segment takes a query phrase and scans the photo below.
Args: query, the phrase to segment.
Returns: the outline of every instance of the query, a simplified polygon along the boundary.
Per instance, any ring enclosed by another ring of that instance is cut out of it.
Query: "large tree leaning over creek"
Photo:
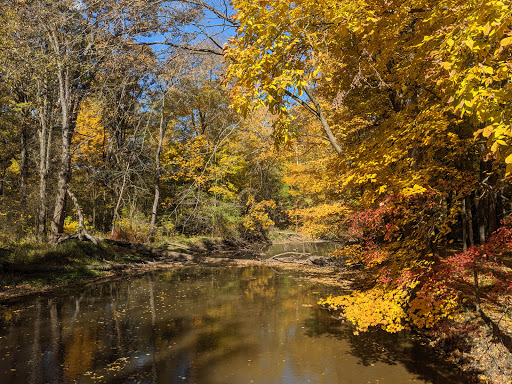
[[[353,210],[352,231],[364,244],[351,257],[369,267],[374,277],[366,291],[337,301],[361,330],[376,325],[393,332],[411,326],[430,326],[453,315],[457,309],[458,293],[454,285],[456,273],[471,273],[478,303],[478,269],[486,263],[480,260],[465,264],[465,271],[456,271],[456,261],[446,256],[446,246],[461,234],[464,246],[489,240],[506,209],[501,198],[504,188],[505,163],[510,164],[510,77],[511,19],[509,5],[499,1],[450,1],[446,2],[408,1],[328,1],[321,4],[313,0],[287,1],[258,1],[236,0],[234,4],[239,30],[225,52],[230,63],[227,76],[232,85],[233,104],[242,114],[263,105],[276,115],[275,134],[279,142],[289,142],[300,134],[295,123],[298,106],[317,117],[336,155],[330,162],[333,187],[347,197],[338,202]],[[480,134],[489,139],[479,143]]]

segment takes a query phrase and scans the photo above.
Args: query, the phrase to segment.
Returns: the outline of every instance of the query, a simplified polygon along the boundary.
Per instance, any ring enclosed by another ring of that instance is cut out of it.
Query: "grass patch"
[[[5,273],[1,274],[1,280],[0,291],[2,291],[22,286],[38,287],[63,283],[73,282],[81,280],[93,278],[99,276],[101,272],[94,270],[89,270],[83,267],[78,267],[74,268],[71,268],[60,271],[53,271],[49,272],[45,271],[41,271],[22,273]]]
[[[11,248],[0,248],[0,265],[56,265],[76,266],[94,264],[102,264],[106,262],[127,263],[141,258],[136,253],[129,250],[110,246],[106,244],[100,244],[96,245],[92,243],[74,240],[67,241],[54,247],[44,244],[24,244],[12,246]]]
[[[93,243],[75,240],[65,242],[54,247],[44,244],[18,244],[0,249],[0,292],[20,286],[29,286],[34,287],[57,284],[82,280],[96,277],[103,272],[87,269],[85,265],[91,265],[109,263],[129,263],[140,259],[140,255],[130,250],[105,244],[94,245]]]

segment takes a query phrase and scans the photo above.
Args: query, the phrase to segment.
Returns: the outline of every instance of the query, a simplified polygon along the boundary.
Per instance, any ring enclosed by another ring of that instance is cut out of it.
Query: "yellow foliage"
[[[215,185],[211,187],[210,187],[208,191],[214,193],[215,195],[219,195],[223,198],[229,200],[234,198],[235,196],[235,191],[232,190],[227,187],[220,186]]]
[[[69,216],[65,218],[64,225],[64,233],[73,234],[78,232],[79,225],[78,221],[71,219],[73,218]]]
[[[253,231],[260,228],[266,230],[270,226],[275,224],[269,217],[269,210],[276,208],[276,204],[274,200],[264,200],[256,203],[251,195],[247,203],[249,207],[249,211],[247,215],[243,218],[243,226]]]
[[[87,100],[82,103],[77,119],[76,128],[72,143],[75,148],[74,151],[73,162],[82,166],[91,167],[95,168],[100,166],[103,160],[105,153],[108,149],[110,136],[101,123],[103,110],[98,104],[91,100]]]
[[[412,187],[407,187],[402,190],[402,194],[405,196],[410,196],[418,194],[421,194],[427,191],[426,188],[423,187],[417,184],[416,184]]]
[[[337,258],[342,260],[348,265],[352,265],[355,263],[362,261],[362,255],[364,254],[364,250],[361,244],[346,244],[341,248],[331,252],[329,254],[330,257]]]
[[[385,287],[376,287],[370,290],[362,292],[357,292],[351,295],[341,296],[330,296],[325,299],[319,301],[319,304],[331,309],[336,310],[342,309],[345,317],[355,325],[358,331],[366,331],[371,327],[379,327],[389,332],[397,332],[408,328],[404,320],[408,317],[404,309],[408,295],[407,291],[399,289],[390,291]]]
[[[119,239],[131,241],[135,241],[142,242],[147,240],[149,236],[149,229],[150,231],[149,220],[141,213],[135,213],[131,218],[128,214],[127,209],[123,209],[122,216],[117,222],[116,224],[118,228],[116,232],[118,233]]]
[[[339,203],[333,203],[331,204],[321,204],[308,208],[304,208],[289,210],[288,214],[297,225],[300,225],[300,231],[311,238],[326,237],[339,237],[346,225],[344,225],[346,216],[351,212],[346,206]]]
[[[482,187],[484,180],[497,179],[512,172],[512,62],[510,52],[512,42],[510,4],[502,1],[454,0],[434,2],[424,0],[390,1],[351,1],[277,0],[272,2],[235,0],[233,4],[240,27],[226,49],[230,64],[226,77],[232,85],[233,107],[244,115],[264,105],[275,116],[274,133],[277,142],[295,149],[287,181],[296,199],[296,208],[289,213],[311,235],[340,234],[344,217],[351,212],[362,212],[357,234],[363,245],[346,248],[343,256],[352,261],[361,261],[374,272],[374,286],[369,291],[327,300],[324,304],[343,309],[346,316],[362,331],[376,325],[393,332],[409,326],[430,327],[442,319],[452,317],[458,308],[457,295],[439,283],[425,279],[435,255],[446,242],[455,222],[460,220],[460,200],[472,194],[490,196]],[[322,141],[330,134],[303,115],[309,113],[330,128],[342,150],[333,155]],[[502,159],[503,168],[494,167],[490,159]],[[403,278],[409,284],[391,284],[396,278]],[[378,268],[390,271],[383,279]],[[489,188],[499,190],[497,181]]]
[[[15,175],[19,175],[20,174],[20,170],[18,162],[15,159],[11,159],[11,163],[7,170],[9,172]]]
[[[349,295],[337,296],[330,296],[317,303],[329,309],[342,311],[344,316],[355,325],[358,331],[366,331],[371,327],[379,327],[389,332],[397,332],[411,327],[426,328],[431,328],[441,321],[447,319],[453,319],[460,311],[460,301],[457,293],[441,283],[431,281],[427,282],[414,279],[402,285],[379,284],[369,290],[357,291]]]

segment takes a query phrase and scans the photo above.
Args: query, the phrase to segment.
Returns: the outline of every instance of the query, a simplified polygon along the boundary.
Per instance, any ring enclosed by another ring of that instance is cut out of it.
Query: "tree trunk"
[[[48,109],[48,97],[45,95],[42,102],[42,109],[39,114],[40,126],[38,131],[39,141],[39,202],[38,213],[37,236],[38,240],[42,242],[46,239],[47,228],[46,224],[48,216],[48,204],[47,187],[51,154],[52,127],[51,122],[51,115]]]
[[[92,210],[92,227],[96,229],[96,216],[97,204],[97,200],[98,196],[96,188],[94,188],[93,193],[93,198],[92,205],[93,203]]]
[[[473,271],[475,294],[475,310],[479,313],[481,313],[481,308],[480,291],[478,273],[476,266],[474,266]]]
[[[3,168],[0,177],[0,196],[3,196],[4,194],[4,188],[5,180],[6,168]]]
[[[467,214],[466,201],[464,197],[462,199],[461,205],[461,209],[462,229],[462,238],[463,252],[467,252],[467,235],[468,221]]]
[[[505,188],[501,187],[497,189],[496,200],[496,204],[497,218],[498,224],[501,224],[503,219],[506,217],[506,211],[505,204],[503,200],[504,189]]]
[[[476,199],[477,216],[478,220],[478,226],[479,244],[484,244],[486,239],[485,226],[485,199],[482,195],[482,197]]]
[[[21,140],[20,163],[20,206],[22,210],[26,207],[27,188],[28,161],[28,126],[24,120],[21,127]]]
[[[74,127],[71,128],[67,120],[65,125],[63,125],[60,168],[58,176],[55,206],[51,227],[52,241],[56,241],[58,237],[63,231],[64,220],[66,215],[66,210],[65,210],[68,185],[71,178],[71,143]],[[63,117],[63,124],[65,119]]]
[[[78,95],[71,95],[72,88],[69,69],[63,68],[61,63],[58,63],[59,67],[57,74],[59,85],[59,101],[61,108],[62,139],[60,169],[58,175],[55,205],[51,227],[51,238],[52,242],[56,242],[59,236],[63,231],[64,220],[66,215],[66,200],[68,185],[71,178],[71,162],[72,158],[71,149],[71,144],[76,124],[76,120],[80,103]]]
[[[487,161],[484,156],[486,149],[485,144],[480,144],[481,157],[480,162],[480,187],[478,192],[476,192],[480,195],[476,200],[477,215],[478,223],[478,227],[479,243],[484,245],[486,238],[486,223],[488,228],[488,223],[485,222],[488,217],[488,194],[489,196],[488,185],[489,179],[491,178],[492,166],[491,161]]]
[[[343,154],[343,150],[339,145],[336,138],[333,133],[323,112],[319,103],[311,90],[304,88],[304,91],[310,99],[315,107],[314,112],[317,116],[321,123],[323,129],[327,136],[328,140],[331,144],[331,145],[339,155]],[[308,107],[310,110],[312,108]]]
[[[67,192],[67,193],[71,199],[74,205],[77,215],[79,219],[79,238],[81,241],[84,237],[91,241],[92,243],[97,244],[97,242],[95,238],[89,234],[87,230],[86,231],[85,221],[82,213],[80,207],[79,203],[76,197],[68,187]]]
[[[470,196],[466,196],[465,199],[466,205],[466,209],[468,224],[468,235],[470,246],[474,246],[474,240],[473,223],[473,219],[471,201]]]
[[[492,190],[489,195],[489,199],[488,200],[489,204],[488,217],[488,231],[489,235],[490,235],[496,231],[498,227],[497,222],[497,215],[496,210],[497,206],[496,197],[497,193],[493,190]]]
[[[163,141],[165,136],[166,128],[164,124],[165,93],[162,99],[161,115],[160,118],[159,133],[159,137],[157,150],[155,156],[155,187],[151,218],[149,235],[151,239],[154,235],[156,222],[157,212],[160,194],[160,182],[161,168],[160,157],[162,149]]]
[[[114,234],[117,220],[119,215],[118,213],[124,192],[124,188],[125,188],[128,169],[129,165],[123,175],[123,180],[120,192],[117,201],[116,205],[114,209],[112,224],[111,229],[111,239],[114,239]]]

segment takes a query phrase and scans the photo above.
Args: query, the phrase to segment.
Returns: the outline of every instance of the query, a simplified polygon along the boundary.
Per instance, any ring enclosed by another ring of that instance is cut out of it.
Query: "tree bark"
[[[162,103],[160,119],[159,130],[159,137],[157,150],[155,156],[155,187],[151,218],[149,235],[151,239],[154,235],[156,222],[158,205],[159,201],[160,193],[160,182],[161,168],[160,157],[162,149],[163,141],[165,136],[166,128],[164,124],[165,93],[162,99]]]
[[[462,238],[463,252],[467,252],[467,234],[468,222],[467,213],[466,202],[465,197],[462,198],[461,207],[462,228]]]
[[[63,231],[64,220],[66,215],[66,200],[68,185],[71,178],[71,162],[72,158],[71,149],[71,144],[75,128],[80,100],[77,90],[72,89],[70,69],[64,66],[63,62],[57,61],[57,75],[59,87],[59,101],[61,109],[62,142],[61,147],[61,154],[60,169],[58,175],[55,205],[51,227],[51,239],[54,243]],[[54,30],[50,35],[53,48],[56,54],[60,53],[61,48]]]
[[[497,218],[497,196],[496,198],[497,193],[492,189],[489,195],[488,203],[489,201],[488,220],[488,231],[489,235],[490,235],[496,231],[498,227]]]
[[[473,219],[471,201],[470,196],[466,196],[465,198],[466,206],[466,210],[468,222],[468,235],[470,246],[474,246],[474,240],[473,223]]]
[[[71,199],[74,205],[77,215],[79,219],[79,238],[81,241],[84,237],[91,241],[92,243],[97,244],[97,242],[95,238],[89,234],[87,230],[86,231],[85,221],[82,213],[80,207],[79,203],[76,197],[68,187],[67,192],[67,193]]]
[[[112,224],[111,231],[111,239],[114,239],[114,234],[117,220],[119,215],[118,213],[119,209],[122,199],[122,197],[124,193],[124,189],[126,184],[127,174],[129,166],[128,164],[123,176],[123,180],[120,192],[117,201],[116,205],[114,209]]]
[[[320,121],[323,129],[326,134],[329,141],[334,149],[339,155],[343,154],[343,151],[338,142],[331,129],[321,107],[318,101],[311,90],[304,88],[304,92],[305,92],[312,102],[315,108],[315,113]]]
[[[3,168],[0,177],[0,196],[3,196],[4,194],[4,188],[5,180],[6,168]]]
[[[59,234],[63,232],[63,228],[66,211],[65,209],[68,184],[71,178],[71,142],[74,128],[70,127],[69,122],[67,120],[65,126],[63,125],[60,167],[57,184],[57,191],[54,212],[51,227],[52,240],[56,240]],[[65,120],[63,116],[63,124]]]
[[[43,97],[39,114],[40,125],[38,130],[39,142],[39,200],[38,215],[37,234],[38,240],[42,242],[46,239],[47,229],[46,223],[48,216],[47,185],[48,181],[51,153],[52,128],[51,119],[51,114],[49,108],[48,96],[45,94]]]
[[[485,198],[486,197],[482,196],[479,198],[477,198],[476,203],[477,212],[478,224],[478,230],[479,242],[480,244],[484,244],[486,239],[485,222]]]
[[[21,127],[21,136],[20,167],[20,206],[22,210],[26,207],[27,188],[28,161],[28,127],[26,122],[25,117]]]
[[[481,308],[480,289],[479,284],[478,271],[476,266],[474,266],[473,271],[474,282],[475,294],[475,310],[479,313],[481,313]]]

